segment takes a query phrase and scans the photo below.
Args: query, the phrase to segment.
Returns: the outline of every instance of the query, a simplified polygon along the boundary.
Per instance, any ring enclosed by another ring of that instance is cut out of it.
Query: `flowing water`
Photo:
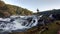
[[[0,33],[7,32],[12,32],[12,31],[17,32],[20,31],[18,32],[26,31],[26,30],[35,26],[38,24],[38,20],[37,16],[12,16],[9,18],[0,18]],[[41,17],[41,16],[40,15],[40,17]]]

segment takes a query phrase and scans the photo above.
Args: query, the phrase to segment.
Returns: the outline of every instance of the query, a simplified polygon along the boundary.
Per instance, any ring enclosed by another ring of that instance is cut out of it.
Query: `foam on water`
[[[37,21],[37,17],[33,16],[29,16],[32,17],[32,21],[29,23],[27,19],[29,17],[27,16],[22,18],[22,17],[16,19],[13,20],[15,21],[10,22],[11,19],[13,19],[13,17],[16,18],[15,16],[10,17],[12,18],[4,18],[6,19],[0,18],[0,32],[5,32],[6,31],[11,32],[12,30],[16,30],[21,29],[19,30],[28,29],[37,25],[38,19]],[[25,23],[26,23],[25,25],[21,25]],[[20,16],[16,16],[18,17]],[[27,24],[28,26],[26,26]],[[7,21],[8,21],[8,22],[7,23]],[[28,25],[28,24],[29,24],[30,25]]]

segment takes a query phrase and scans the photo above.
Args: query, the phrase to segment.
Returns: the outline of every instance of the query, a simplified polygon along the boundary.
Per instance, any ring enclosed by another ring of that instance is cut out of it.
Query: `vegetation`
[[[60,22],[60,21],[55,21],[53,24],[52,22],[49,26],[48,24],[49,29],[41,33],[42,34],[57,34],[60,28],[59,26],[60,26],[60,25],[55,24],[57,23],[56,22]]]
[[[57,34],[60,28],[60,25],[55,24],[58,22],[60,23],[60,21],[55,21],[53,22],[52,23],[48,25],[48,30],[46,30],[40,33],[41,29],[39,31],[36,27],[30,28],[32,29],[27,30],[27,32],[19,32],[9,33],[12,34]]]
[[[1,16],[0,17],[7,17],[11,15],[32,15],[33,13],[33,12],[25,8],[22,8],[17,6],[6,4],[2,1],[0,1],[0,14]],[[7,13],[7,14],[6,15],[6,13]]]
[[[39,12],[38,14],[40,15],[44,15],[49,16],[51,14],[60,14],[60,9],[52,9],[54,10],[50,10]],[[38,13],[34,13],[36,16],[37,14]]]
[[[33,14],[33,12],[25,8],[22,8],[17,6],[6,4],[2,1],[0,1],[0,17],[8,17],[12,15],[32,15]],[[56,22],[57,21],[53,22],[50,22],[52,23],[48,25],[48,30],[43,31],[41,34],[57,34],[57,30],[58,31],[60,27],[59,28],[60,25],[57,25]],[[36,27],[34,27],[28,30],[26,31],[28,32],[19,32],[9,33],[12,34],[40,34],[40,32],[41,28],[41,27],[39,27],[40,29],[39,29]],[[60,9],[56,10],[56,9],[47,11],[41,12],[39,12],[39,15],[47,15],[42,17],[44,18],[43,19],[45,19],[45,18],[50,20],[47,16],[49,16],[51,14],[59,14],[60,16]],[[38,13],[34,13],[35,15]],[[39,11],[38,9],[37,11]],[[60,22],[59,20],[58,22]],[[58,17],[58,19],[59,19],[59,18]]]

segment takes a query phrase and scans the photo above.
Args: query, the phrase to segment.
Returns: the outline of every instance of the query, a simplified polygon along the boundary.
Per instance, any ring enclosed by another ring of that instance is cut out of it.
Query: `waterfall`
[[[5,31],[10,32],[18,30],[22,31],[23,30],[31,28],[37,25],[38,24],[38,20],[36,16],[18,16],[14,17],[16,16],[12,16],[9,18],[0,18],[0,32],[7,32]],[[28,18],[32,18],[30,21],[30,22],[26,19],[30,19]]]

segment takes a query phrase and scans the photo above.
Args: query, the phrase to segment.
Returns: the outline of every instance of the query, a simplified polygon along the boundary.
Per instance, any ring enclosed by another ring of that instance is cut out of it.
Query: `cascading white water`
[[[28,29],[37,25],[38,22],[38,20],[36,16],[30,16],[30,17],[29,16],[21,17],[20,18],[18,17],[17,18],[14,16],[9,18],[5,18],[4,20],[3,18],[0,18],[0,32],[5,32],[5,31],[11,32],[12,30],[17,30],[20,29],[20,30]],[[29,23],[29,21],[26,19],[31,17],[32,19],[31,22]],[[12,19],[15,19],[11,22],[10,20]],[[14,18],[13,18],[14,17]],[[29,24],[29,25],[28,24]],[[27,26],[28,25],[28,26]]]

